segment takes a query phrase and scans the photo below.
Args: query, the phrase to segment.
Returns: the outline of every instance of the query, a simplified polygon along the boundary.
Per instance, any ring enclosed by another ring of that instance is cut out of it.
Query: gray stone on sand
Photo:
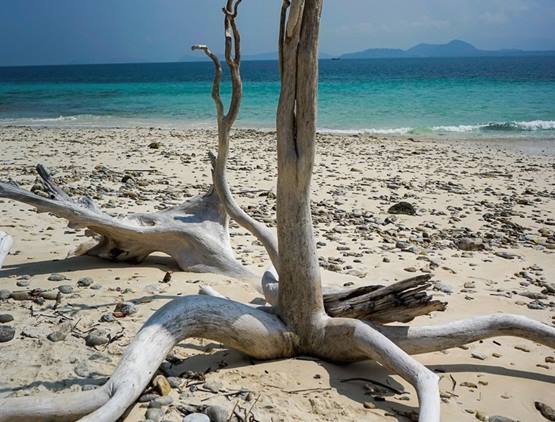
[[[9,290],[4,289],[0,290],[0,300],[5,300],[9,299],[11,295],[11,291]]]
[[[130,315],[131,315],[137,312],[137,309],[135,304],[131,302],[125,302],[121,308],[120,309],[121,313],[127,316]]]
[[[100,319],[101,322],[111,322],[115,321],[115,317],[110,313],[106,313],[108,314],[103,314]]]
[[[158,422],[162,419],[163,415],[163,413],[161,409],[157,408],[150,408],[146,411],[145,418],[153,421]]]
[[[80,279],[79,279],[77,283],[78,286],[81,287],[88,287],[92,285],[94,281],[93,280],[92,278],[88,277],[84,277]]]
[[[91,347],[103,345],[108,343],[109,339],[107,335],[104,331],[95,329],[89,333],[85,339],[86,341],[86,345]]]
[[[387,212],[391,214],[416,215],[416,211],[413,205],[407,202],[402,201],[390,207]]]
[[[2,323],[2,324],[10,322],[14,320],[14,317],[10,314],[0,314],[0,323]]]
[[[207,415],[200,413],[191,413],[183,418],[182,422],[211,422],[209,417]]]
[[[483,243],[482,239],[478,238],[460,238],[462,239],[458,239],[455,243],[458,249],[465,251],[479,251],[484,249],[485,247],[484,243]]]
[[[66,333],[59,331],[54,331],[47,336],[48,340],[52,341],[53,342],[57,342],[65,340],[65,339],[67,335]]]
[[[209,417],[211,422],[226,422],[228,421],[229,413],[224,407],[215,405],[214,405],[207,407],[206,412],[207,416]]]
[[[0,325],[0,343],[2,343],[10,341],[14,338],[15,334],[15,328],[12,327],[7,325]]]
[[[73,292],[73,287],[69,285],[60,285],[58,288],[59,291],[64,294],[69,294]]]
[[[54,281],[58,282],[61,281],[66,280],[66,277],[61,274],[57,273],[52,273],[48,278],[49,281]]]
[[[164,406],[167,406],[173,403],[173,399],[172,397],[168,395],[168,396],[157,397],[149,402],[149,407],[154,408],[160,408]]]

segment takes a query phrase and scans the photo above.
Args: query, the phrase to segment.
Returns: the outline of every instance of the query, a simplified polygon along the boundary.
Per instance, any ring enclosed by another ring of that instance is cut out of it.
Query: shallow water
[[[478,137],[555,139],[555,57],[529,57],[525,58],[400,59],[320,61],[319,126],[322,131],[360,132],[458,138]],[[143,125],[181,127],[214,125],[214,108],[210,96],[212,69],[210,62],[188,63],[104,65],[26,67],[0,68],[0,125],[19,124],[89,126],[130,126]],[[273,129],[279,89],[277,62],[243,62],[242,67],[245,94],[238,126]],[[229,93],[229,82],[223,84],[224,93]]]

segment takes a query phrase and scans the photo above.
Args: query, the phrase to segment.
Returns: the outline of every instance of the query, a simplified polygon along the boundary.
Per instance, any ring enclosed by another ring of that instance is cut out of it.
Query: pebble
[[[201,413],[191,413],[183,418],[182,422],[210,422],[210,418],[206,415]]]
[[[11,295],[11,291],[5,289],[1,289],[3,290],[0,290],[0,300],[5,300],[9,299]]]
[[[15,334],[15,328],[12,327],[7,325],[0,325],[0,343],[2,343],[10,341],[14,338]]]
[[[554,409],[546,404],[538,401],[535,401],[535,407],[541,414],[544,418],[550,421],[555,421],[555,409]]]
[[[209,418],[211,422],[227,422],[229,417],[229,414],[228,410],[221,406],[214,405],[210,406],[206,409],[206,414]]]
[[[447,294],[452,294],[453,292],[453,288],[446,284],[445,283],[437,282],[434,286],[435,289]]]
[[[139,397],[138,402],[141,403],[150,402],[161,397],[157,394],[149,393],[145,394],[143,394],[143,395]]]
[[[115,317],[110,313],[111,314],[103,314],[100,319],[101,322],[111,322],[115,321]]]
[[[0,314],[0,323],[2,324],[10,322],[14,320],[14,317],[10,314]]]
[[[58,288],[59,291],[64,294],[69,294],[73,292],[73,287],[69,285],[60,285]]]
[[[80,279],[79,279],[77,283],[78,286],[81,287],[88,287],[92,285],[94,281],[93,280],[92,278],[88,277],[84,277]]]
[[[106,344],[109,342],[109,339],[104,331],[99,330],[95,329],[89,333],[85,339],[86,343],[87,346],[92,347],[93,347]]]
[[[163,413],[161,409],[157,408],[149,408],[146,413],[145,416],[146,418],[151,420],[155,422],[159,422],[162,418],[163,417]]]
[[[484,244],[482,240],[483,239],[475,238],[461,238],[463,239],[458,239],[455,243],[458,249],[465,251],[479,251],[484,249]]]
[[[115,308],[113,315],[118,318],[121,318],[136,313],[137,311],[136,305],[131,302],[126,302],[122,303],[118,303]]]
[[[20,287],[25,287],[29,286],[30,282],[30,280],[26,279],[22,279],[24,280],[18,280],[16,283],[17,286]]]
[[[168,382],[172,388],[179,388],[183,382],[181,378],[177,377],[169,377],[167,378]]]
[[[157,397],[149,402],[149,407],[156,408],[160,408],[164,406],[167,406],[173,403],[173,401],[174,401],[172,397],[168,395],[169,396]]]
[[[61,281],[66,280],[66,277],[61,274],[57,273],[52,273],[48,278],[49,281],[53,281],[57,282]]]
[[[510,260],[514,259],[517,256],[515,255],[507,252],[501,251],[497,252],[495,252],[495,255],[502,258]]]
[[[498,415],[494,416],[490,416],[488,422],[518,422],[514,420],[503,416],[499,416]]]
[[[152,384],[156,389],[162,396],[166,396],[170,394],[171,392],[171,387],[165,376],[161,375],[158,375],[153,379]]]
[[[390,207],[387,212],[391,214],[415,215],[416,211],[413,205],[407,202],[400,202]]]
[[[471,355],[471,357],[479,360],[484,360],[488,357],[484,354],[479,352],[472,352]]]
[[[59,331],[54,331],[47,336],[47,339],[53,342],[57,342],[65,340],[65,339],[67,335],[66,333]]]

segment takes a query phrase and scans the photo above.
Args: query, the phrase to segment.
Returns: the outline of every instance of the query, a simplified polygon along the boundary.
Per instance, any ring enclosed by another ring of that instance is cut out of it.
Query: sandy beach
[[[524,315],[551,325],[555,324],[555,164],[552,152],[500,142],[449,141],[358,135],[319,134],[313,186],[313,213],[324,284],[335,287],[390,283],[421,273],[434,273],[435,297],[449,302],[447,311],[416,319],[412,324],[425,325],[498,312]],[[181,272],[169,258],[158,254],[137,265],[115,263],[73,254],[80,244],[89,240],[82,230],[71,230],[63,220],[36,212],[27,205],[0,199],[0,230],[13,236],[15,243],[0,272],[0,289],[11,292],[30,289],[63,290],[61,302],[0,299],[0,313],[15,330],[14,339],[0,344],[0,398],[41,393],[77,391],[104,383],[144,320],[175,296],[196,294],[200,286],[210,286],[236,301],[261,303],[261,296],[252,284],[218,275]],[[162,406],[163,420],[182,421],[183,409],[219,405],[231,412],[233,408],[250,410],[258,421],[405,421],[417,414],[417,398],[413,387],[372,361],[343,366],[309,358],[264,362],[254,361],[211,342],[189,339],[171,351],[160,371],[171,381],[173,402]],[[35,164],[42,163],[50,168],[56,180],[72,195],[88,195],[112,215],[163,209],[208,190],[211,181],[207,151],[216,149],[213,129],[102,128],[10,127],[0,129],[0,181],[13,180],[29,190],[35,185]],[[441,375],[442,421],[499,420],[529,422],[547,420],[534,408],[536,400],[555,408],[555,354],[546,347],[515,338],[495,338],[448,351],[421,355],[417,359]],[[229,171],[230,183],[241,206],[269,225],[275,224],[276,147],[274,133],[243,129],[233,131]],[[230,228],[233,247],[241,261],[259,275],[269,264],[264,248],[247,232],[232,222]],[[85,339],[94,328],[112,340],[107,346],[88,346]],[[133,302],[136,312],[124,318],[109,318],[118,303]],[[403,200],[416,208],[416,215],[392,215],[387,209]],[[144,421],[147,404],[136,404],[124,421]]]

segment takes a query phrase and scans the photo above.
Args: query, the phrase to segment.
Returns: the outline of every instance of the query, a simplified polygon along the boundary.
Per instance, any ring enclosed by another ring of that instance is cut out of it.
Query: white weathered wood
[[[82,421],[97,422],[112,422],[118,419],[140,395],[146,387],[169,351],[179,342],[189,337],[201,337],[222,343],[257,359],[272,359],[294,356],[297,351],[297,342],[295,334],[290,331],[277,316],[237,302],[206,296],[187,296],[173,300],[154,313],[141,329],[122,357],[119,364],[106,384],[98,389],[88,392],[60,395],[55,398],[27,397],[0,399],[0,422],[24,422],[54,420],[75,420],[80,417]]]
[[[13,245],[13,237],[8,234],[4,232],[0,231],[0,269],[2,268],[3,264],[4,261],[11,249]]]
[[[268,302],[274,305],[271,312],[225,299],[211,287],[201,289],[208,296],[191,296],[175,299],[156,312],[145,324],[126,351],[110,380],[96,391],[57,396],[53,399],[29,397],[0,400],[0,422],[16,421],[72,420],[82,416],[84,421],[107,422],[116,420],[140,396],[166,355],[176,343],[187,337],[201,337],[217,341],[259,359],[290,357],[300,353],[341,362],[374,359],[415,386],[420,403],[419,422],[440,422],[438,377],[409,355],[454,347],[493,336],[515,335],[555,348],[555,328],[523,317],[511,315],[490,315],[431,327],[387,326],[345,318],[329,317],[325,312],[310,211],[310,186],[314,157],[318,57],[317,53],[320,16],[323,0],[283,0],[280,22],[280,66],[282,83],[277,118],[278,156],[278,236],[280,248],[264,245],[278,256],[271,259],[277,270],[269,269],[262,278],[262,289]],[[7,190],[14,198],[59,215],[81,226],[90,227],[103,236],[115,234],[129,242],[156,229],[168,215],[203,224],[207,209],[212,211],[224,209],[248,227],[249,221],[235,204],[225,180],[225,170],[229,141],[229,130],[236,117],[240,104],[239,35],[235,22],[239,0],[225,0],[226,61],[232,70],[233,95],[229,113],[224,116],[219,90],[222,67],[206,46],[197,46],[215,62],[216,74],[213,90],[218,116],[220,153],[215,162],[216,190],[224,199],[220,207],[208,206],[203,198],[173,213],[157,216],[135,215],[122,222],[102,214],[87,199],[77,204],[54,185],[49,186],[55,200],[45,200],[0,184],[0,195]],[[365,307],[364,298],[379,296],[387,300],[400,286],[362,290],[363,295],[352,297],[351,305]],[[193,257],[204,268],[227,268],[219,256]],[[193,254],[206,252],[205,235],[195,234],[204,241],[190,247]],[[226,212],[218,211],[213,216],[220,227],[226,227]],[[400,285],[411,289],[424,289],[414,280]],[[216,230],[220,240],[227,238],[227,231]],[[130,254],[141,257],[149,250],[145,248]],[[350,293],[340,292],[337,299],[350,297]],[[114,244],[99,247],[113,252]],[[171,238],[174,234],[163,233],[160,239]],[[251,232],[260,234],[260,228],[251,226]],[[222,254],[229,257],[230,248]],[[185,241],[180,231],[178,239]]]
[[[510,336],[523,338],[546,346],[555,349],[555,328],[527,317],[508,314],[494,314],[481,316],[434,326],[422,326],[418,327],[402,326],[383,326],[370,324],[376,328],[410,354],[417,354],[443,350],[460,346],[477,341],[493,337]]]
[[[228,230],[228,217],[215,189],[210,189],[208,193],[191,198],[178,206],[154,213],[131,214],[124,218],[115,218],[102,211],[90,198],[84,197],[73,199],[57,186],[44,166],[38,165],[37,170],[51,198],[46,198],[36,195],[10,183],[0,183],[0,197],[13,199],[35,207],[38,212],[48,212],[65,219],[75,228],[87,228],[86,234],[92,236],[99,242],[84,253],[115,261],[140,262],[154,252],[163,252],[173,257],[180,268],[186,271],[220,273],[243,279],[257,278],[235,259],[230,242]]]

